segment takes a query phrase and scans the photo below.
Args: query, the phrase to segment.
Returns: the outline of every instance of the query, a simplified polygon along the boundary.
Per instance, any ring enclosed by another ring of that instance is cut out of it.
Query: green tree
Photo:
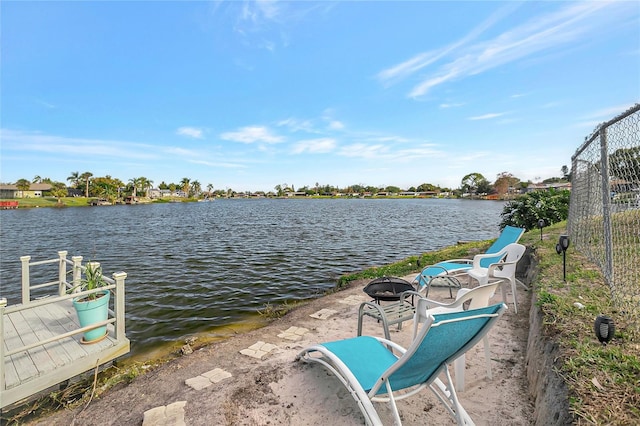
[[[463,193],[467,193],[473,195],[480,193],[486,193],[490,192],[490,184],[482,174],[476,172],[465,175],[462,179],[461,184],[461,188]]]
[[[61,182],[55,182],[52,184],[52,188],[50,192],[52,196],[56,198],[57,200],[57,204],[61,204],[62,203],[61,199],[62,197],[66,197],[68,194],[68,190],[65,184]]]
[[[31,182],[29,180],[25,179],[19,179],[15,184],[18,190],[21,191],[20,196],[24,198],[24,191],[28,191],[29,190],[31,186]]]
[[[25,179],[19,179],[15,184],[18,190],[22,191],[26,191],[30,189],[31,183],[29,180]]]

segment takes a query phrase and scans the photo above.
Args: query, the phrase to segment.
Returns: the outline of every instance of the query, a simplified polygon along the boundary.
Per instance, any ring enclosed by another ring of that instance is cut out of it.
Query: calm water
[[[67,250],[69,258],[74,255],[101,262],[105,273],[127,271],[126,288],[127,334],[132,343],[132,353],[142,353],[165,342],[174,341],[191,334],[242,321],[269,303],[315,297],[334,285],[341,274],[389,263],[414,255],[454,244],[459,240],[494,239],[499,233],[498,225],[503,203],[491,201],[421,199],[399,200],[286,200],[260,199],[256,200],[218,200],[206,203],[180,203],[106,207],[21,209],[0,211],[0,295],[9,299],[9,304],[20,302],[20,255],[31,255],[33,261],[57,258],[58,250]],[[47,276],[47,281],[56,279],[55,269]]]

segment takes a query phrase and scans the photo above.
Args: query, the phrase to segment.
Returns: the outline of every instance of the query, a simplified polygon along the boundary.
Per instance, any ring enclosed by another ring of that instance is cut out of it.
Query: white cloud
[[[596,110],[588,114],[585,118],[588,119],[602,119],[602,121],[607,121],[611,119],[629,109],[634,106],[631,104],[625,104],[623,105],[618,105]]]
[[[450,108],[460,107],[466,105],[463,103],[443,103],[438,106],[443,109]]]
[[[384,82],[390,82],[404,78],[441,59],[451,52],[476,38],[505,16],[509,14],[519,6],[514,2],[500,9],[489,17],[489,18],[476,27],[468,34],[461,39],[443,48],[428,52],[423,52],[404,62],[385,70],[381,71],[378,75],[378,79]]]
[[[627,6],[622,2],[582,2],[570,4],[555,12],[533,17],[528,21],[491,39],[472,43],[478,37],[500,19],[513,11],[518,5],[510,4],[500,10],[461,39],[441,49],[417,54],[408,60],[380,72],[377,77],[384,83],[410,76],[431,65],[442,63],[431,72],[426,72],[422,81],[411,89],[408,96],[413,98],[423,96],[432,88],[450,81],[481,73],[494,68],[547,50],[558,49],[569,44],[573,47],[581,37],[587,42],[597,35],[599,31],[610,31],[610,25]]]
[[[295,132],[302,131],[309,133],[319,133],[315,129],[311,120],[301,120],[293,118],[287,118],[287,119],[279,121],[276,126],[283,127],[287,127],[291,132]]]
[[[99,157],[133,159],[145,159],[156,158],[156,147],[149,145],[125,141],[77,138],[45,134],[40,132],[0,129],[0,138],[2,142],[2,148],[5,152],[13,150],[46,153],[50,155],[72,155],[76,157],[94,158]]]
[[[472,120],[483,120],[496,118],[505,115],[505,113],[490,113],[482,115],[470,117],[467,119]]]
[[[345,146],[341,148],[339,154],[343,156],[350,157],[358,157],[371,159],[380,157],[388,152],[388,148],[384,145],[380,144],[373,145],[369,145],[362,143],[354,143],[354,144]]]
[[[344,128],[345,127],[343,123],[337,120],[331,120],[329,124],[329,128],[332,130],[340,130]]]
[[[183,136],[187,136],[192,138],[201,139],[203,138],[203,130],[199,128],[191,127],[181,127],[177,129],[176,134]]]
[[[319,139],[304,140],[299,142],[294,145],[293,150],[293,154],[310,153],[326,153],[330,152],[334,150],[337,144],[335,140],[331,138],[317,138]]]
[[[281,136],[272,135],[268,128],[261,126],[248,126],[242,128],[235,132],[227,132],[220,135],[221,139],[250,144],[251,143],[259,142],[268,143],[278,143],[284,141]]]

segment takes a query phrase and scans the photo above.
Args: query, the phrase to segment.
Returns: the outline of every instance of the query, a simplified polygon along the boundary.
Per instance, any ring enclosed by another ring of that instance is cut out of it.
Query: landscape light
[[[556,251],[558,254],[562,253],[563,255],[563,278],[566,283],[566,250],[568,249],[569,245],[569,239],[568,235],[560,235],[559,240],[559,241],[556,245]]]
[[[537,224],[540,230],[540,239],[542,242],[543,238],[543,235],[542,230],[545,225],[545,223],[544,219],[539,219]]]
[[[605,345],[613,338],[615,331],[615,325],[612,319],[605,315],[598,315],[595,321],[594,328],[596,336],[601,343]]]

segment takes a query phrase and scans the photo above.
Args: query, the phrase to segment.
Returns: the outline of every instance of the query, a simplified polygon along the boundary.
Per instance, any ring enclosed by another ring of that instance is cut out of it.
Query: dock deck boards
[[[107,325],[108,336],[100,342],[89,344],[81,344],[82,334],[78,334],[41,346],[9,356],[5,356],[5,387],[0,398],[0,407],[4,407],[92,369],[98,364],[103,364],[129,352],[130,342],[125,338],[116,341],[113,325]],[[75,311],[70,300],[63,300],[54,303],[5,314],[3,342],[5,353],[29,344],[45,340],[80,328]]]

